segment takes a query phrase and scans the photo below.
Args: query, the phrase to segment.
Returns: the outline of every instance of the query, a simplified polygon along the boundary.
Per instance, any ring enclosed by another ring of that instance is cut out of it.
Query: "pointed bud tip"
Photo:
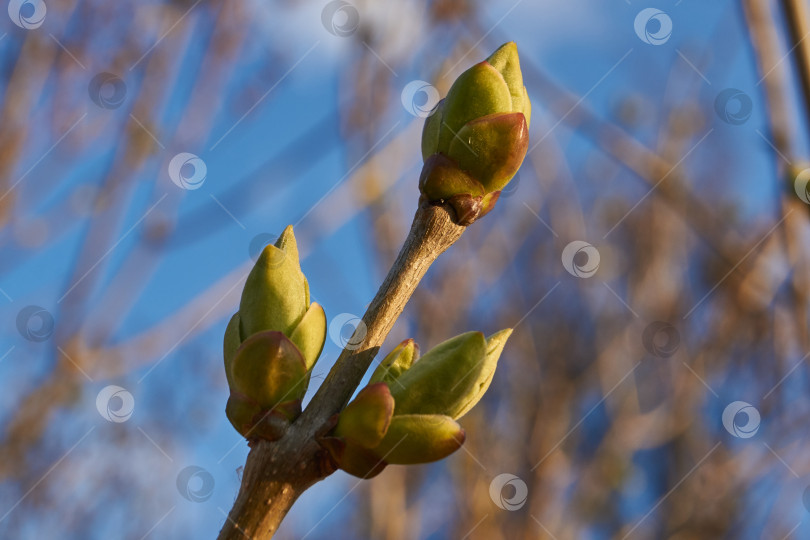
[[[459,429],[455,437],[455,440],[457,441],[459,448],[463,445],[466,440],[466,432],[463,428],[459,428]]]
[[[397,348],[398,349],[404,350],[408,349],[413,350],[414,354],[415,354],[415,358],[419,358],[420,348],[413,338],[408,338],[400,343]]]
[[[295,241],[294,233],[292,225],[288,225],[276,241],[275,246],[283,250],[289,241]]]
[[[488,57],[486,61],[494,65],[494,62],[504,61],[510,57],[516,59],[518,56],[518,49],[516,43],[513,41],[508,41],[500,46]]]
[[[513,69],[517,68],[519,74],[519,56],[517,46],[514,42],[510,41],[502,45],[491,54],[485,61],[487,63],[491,65],[500,73],[504,75],[507,70]]]
[[[497,362],[497,360],[504,348],[507,341],[513,332],[513,329],[507,328],[490,335],[486,340],[487,344],[487,355],[495,355],[494,361]]]
[[[495,339],[506,341],[512,334],[514,330],[513,328],[506,328],[495,333],[488,337],[488,340]]]

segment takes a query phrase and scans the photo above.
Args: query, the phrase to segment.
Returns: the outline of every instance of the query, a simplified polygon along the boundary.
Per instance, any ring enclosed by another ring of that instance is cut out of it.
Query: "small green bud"
[[[528,135],[523,113],[510,113],[485,116],[468,122],[451,142],[448,154],[461,170],[468,171],[482,184],[486,193],[501,191],[519,170],[528,149]]]
[[[379,474],[389,464],[379,456],[374,451],[356,444],[348,443],[344,440],[337,437],[323,437],[318,440],[319,444],[328,451],[334,463],[342,470],[352,475],[362,479],[369,479]]]
[[[226,405],[226,415],[233,426],[241,435],[248,439],[257,439],[276,440],[280,438],[293,418],[300,414],[300,402],[288,402],[269,411],[264,410],[257,404],[244,396],[232,391]]]
[[[279,331],[289,336],[302,319],[309,306],[309,293],[308,284],[300,268],[296,241],[293,233],[292,226],[288,226],[274,245],[266,246],[247,278],[241,299],[239,311],[240,315],[241,334],[244,339],[258,332],[270,330]]]
[[[366,448],[373,448],[381,442],[387,431],[394,411],[394,401],[386,384],[381,382],[367,386],[359,392],[355,399],[341,411],[334,433],[337,436]]]
[[[481,332],[467,332],[444,342],[429,351],[407,371],[398,378],[396,383],[391,385],[391,391],[396,403],[395,414],[431,414],[446,415],[454,418],[466,403],[466,398],[475,386],[479,375],[484,368],[486,351],[486,340]]]
[[[231,395],[228,399],[226,406],[226,416],[237,431],[244,436],[247,437],[250,430],[253,426],[255,416],[260,414],[262,410],[260,406],[245,396],[231,391]]]
[[[309,285],[300,268],[298,250],[292,227],[288,226],[274,245],[265,248],[248,276],[241,298],[239,311],[232,316],[226,328],[223,343],[223,352],[226,376],[231,393],[226,409],[226,414],[236,429],[246,437],[276,439],[281,436],[284,427],[301,414],[301,400],[306,392],[311,372],[323,349],[327,330],[327,322],[323,308],[317,303],[310,303]]]
[[[418,346],[413,339],[407,339],[401,343],[387,355],[373,373],[370,379],[369,385],[380,382],[391,383],[410,367],[419,357],[419,350]]]
[[[442,459],[456,450],[463,444],[465,437],[464,431],[451,417],[440,415],[411,415],[393,416],[394,402],[386,383],[377,383],[364,388],[350,404],[340,413],[335,427],[329,435],[318,438],[319,444],[326,449],[338,467],[349,473],[362,478],[368,478],[377,474],[388,464],[409,464],[426,463]]]
[[[267,411],[282,403],[301,399],[306,389],[304,382],[307,372],[304,358],[296,346],[281,332],[265,331],[250,336],[238,349],[231,365],[231,390],[244,396]]]
[[[367,478],[377,474],[388,464],[411,464],[432,462],[444,458],[459,448],[464,443],[464,431],[455,420],[470,410],[482,397],[492,381],[499,357],[512,330],[507,328],[485,339],[480,332],[469,332],[450,339],[432,349],[417,361],[419,347],[411,340],[403,341],[383,360],[372,376],[372,382],[340,413],[331,432],[317,441],[327,450],[338,467],[358,477]]]
[[[391,391],[396,403],[395,415],[414,414],[438,414],[457,419],[470,410],[483,396],[490,384],[505,343],[512,331],[507,329],[486,338],[479,332],[470,332],[451,338],[430,350],[391,386]]]
[[[528,149],[528,130],[531,114],[531,104],[523,82],[517,47],[512,41],[501,46],[490,57],[462,73],[425,123],[422,136],[423,171],[420,177],[420,192],[429,202],[447,202],[455,209],[457,222],[462,225],[468,225],[492,209],[500,192],[519,170]]]
[[[454,418],[459,419],[470,410],[473,406],[479,402],[489,387],[494,376],[497,364],[507,340],[512,335],[513,329],[504,329],[494,334],[487,338],[487,349],[483,364],[475,382],[470,391],[464,398],[459,400],[462,405],[460,409],[455,414]]]
[[[385,436],[374,452],[389,464],[416,464],[433,462],[448,456],[461,447],[465,440],[465,433],[461,426],[447,415],[395,415],[392,420]]]

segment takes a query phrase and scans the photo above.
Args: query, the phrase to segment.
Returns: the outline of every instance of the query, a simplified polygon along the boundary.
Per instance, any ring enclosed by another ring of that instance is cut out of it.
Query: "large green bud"
[[[318,303],[310,303],[309,286],[300,266],[297,246],[292,227],[288,226],[274,245],[266,246],[247,278],[241,299],[239,311],[231,318],[225,332],[223,347],[226,376],[231,393],[226,409],[227,416],[236,429],[248,439],[258,438],[277,439],[287,424],[301,413],[301,400],[305,394],[312,369],[321,353],[325,340],[327,327],[324,309]]]
[[[418,360],[418,349],[412,340],[406,340],[386,357],[372,376],[371,383],[341,412],[331,433],[318,441],[329,451],[339,468],[363,479],[379,474],[387,464],[412,464],[432,462],[443,458],[457,450],[464,443],[465,433],[456,420],[468,412],[482,397],[491,383],[499,357],[512,330],[507,329],[486,338],[480,332],[468,332],[442,343]]]
[[[468,225],[492,209],[501,191],[516,174],[522,163],[528,148],[528,131],[531,115],[531,104],[523,81],[516,44],[511,42],[503,45],[484,61],[471,67],[457,78],[448,93],[425,122],[422,137],[422,153],[424,164],[420,178],[420,191],[429,202],[447,202],[453,207],[459,224]]]
[[[395,415],[416,414],[441,414],[458,420],[480,400],[490,385],[503,348],[512,330],[507,328],[487,338],[481,332],[467,332],[437,345],[389,384],[392,395],[396,403]]]

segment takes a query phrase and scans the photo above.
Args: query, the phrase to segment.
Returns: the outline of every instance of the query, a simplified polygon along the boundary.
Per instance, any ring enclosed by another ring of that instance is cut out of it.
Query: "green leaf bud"
[[[297,247],[292,226],[288,226],[274,245],[266,246],[247,278],[241,299],[239,311],[240,315],[241,334],[244,339],[258,332],[273,330],[289,335],[300,322],[309,306],[309,291],[308,284],[300,268]]]
[[[274,440],[283,434],[283,429],[301,413],[301,401],[306,391],[312,369],[321,354],[326,338],[327,322],[323,307],[316,303],[310,303],[309,285],[300,267],[298,249],[292,226],[288,226],[273,245],[266,246],[248,276],[242,294],[239,311],[232,316],[226,328],[223,343],[223,354],[227,381],[232,393],[226,408],[226,414],[236,429],[246,437]]]
[[[412,414],[438,414],[457,419],[467,412],[481,399],[491,382],[497,363],[506,341],[511,334],[511,329],[506,329],[486,338],[479,332],[470,332],[451,338],[430,350],[390,387],[396,404],[395,415]]]
[[[531,116],[531,103],[524,85],[516,44],[510,42],[501,46],[486,60],[473,66],[459,76],[450,88],[446,98],[439,102],[434,112],[427,118],[423,128],[421,149],[424,162],[423,172],[420,178],[420,190],[424,198],[430,202],[447,203],[456,211],[458,224],[468,225],[491,210],[497,200],[497,195],[515,175],[523,161],[528,148],[528,129]],[[436,160],[437,154],[445,159]]]
[[[408,415],[395,415],[392,420],[385,436],[378,446],[374,449],[374,453],[389,464],[415,464],[433,462],[444,458],[461,447],[465,439],[465,433],[461,426],[448,416],[425,414],[410,414]]]
[[[408,339],[402,342],[387,355],[375,370],[370,379],[370,384],[381,382],[385,382],[389,383],[394,381],[414,363],[419,357],[419,348],[413,339]]]
[[[296,346],[282,332],[267,331],[254,334],[244,341],[235,354],[231,367],[231,389],[255,402],[264,409],[270,409],[281,403],[302,398],[306,388],[304,383],[307,372],[304,358]]]
[[[387,431],[394,411],[394,400],[390,393],[388,386],[384,383],[377,383],[368,386],[359,392],[355,399],[341,411],[334,434],[350,442],[368,448],[373,448],[381,442]]]
[[[486,350],[486,340],[481,332],[467,332],[444,342],[429,351],[407,371],[401,375],[391,387],[391,392],[395,400],[395,415],[414,414],[431,414],[446,415],[452,418],[461,410],[466,402],[466,397],[474,386],[483,367]]]
[[[494,334],[487,338],[487,348],[485,357],[481,368],[474,384],[467,395],[458,401],[462,404],[460,409],[456,411],[454,418],[459,419],[470,410],[473,406],[479,402],[489,387],[494,376],[497,364],[507,340],[512,334],[513,329],[504,329]]]
[[[320,445],[327,450],[337,466],[350,474],[363,478],[368,478],[379,473],[387,464],[412,464],[432,462],[444,458],[459,448],[465,440],[464,431],[455,420],[470,410],[482,397],[491,383],[499,358],[512,330],[507,328],[486,338],[479,332],[469,332],[445,341],[418,359],[418,346],[411,340],[405,340],[387,355],[372,375],[371,382],[339,415],[329,435],[317,438]]]
[[[311,371],[318,359],[323,349],[326,337],[327,327],[327,320],[323,307],[318,304],[313,302],[309,307],[302,319],[289,336],[291,340],[301,352],[305,360],[307,370]]]
[[[483,187],[486,193],[496,192],[502,190],[519,170],[528,148],[528,130],[524,115],[520,113],[510,113],[485,116],[469,122],[459,131],[459,136],[451,142],[448,155],[461,171],[468,171]]]
[[[361,479],[369,479],[379,474],[387,466],[387,462],[382,459],[375,451],[356,444],[350,443],[338,437],[323,437],[318,440],[319,444],[328,451],[335,465],[346,472]]]
[[[279,440],[292,420],[300,414],[300,401],[288,402],[277,406],[271,410],[264,410],[256,403],[241,394],[232,391],[226,405],[226,415],[233,426],[241,435],[250,440],[261,439],[272,441]]]
[[[442,124],[439,131],[437,151],[446,153],[452,141],[467,122],[492,114],[513,112],[510,90],[500,73],[491,65],[486,60],[473,66],[459,76],[451,87],[444,102]]]

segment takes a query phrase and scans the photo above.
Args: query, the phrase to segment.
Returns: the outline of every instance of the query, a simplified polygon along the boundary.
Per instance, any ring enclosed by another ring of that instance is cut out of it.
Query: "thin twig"
[[[424,203],[418,208],[409,234],[397,258],[351,339],[305,411],[280,440],[272,443],[262,441],[255,446],[248,456],[238,497],[219,536],[220,540],[235,540],[244,536],[257,540],[271,538],[294,502],[309,486],[334,472],[314,438],[330,418],[344,407],[356,389],[394,324],[431,264],[461,236],[466,227],[455,224],[453,210]]]

